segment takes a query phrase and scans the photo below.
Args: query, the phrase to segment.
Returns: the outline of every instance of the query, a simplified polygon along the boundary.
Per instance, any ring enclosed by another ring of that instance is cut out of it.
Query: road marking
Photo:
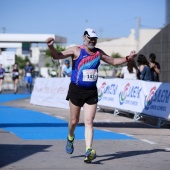
[[[46,112],[41,112],[48,115],[50,115],[50,113]],[[36,111],[36,110],[35,109],[35,111]]]
[[[144,139],[140,139],[141,141],[151,144],[155,144],[157,143]]]
[[[134,136],[126,133],[120,133],[120,134],[128,136],[132,137],[130,136]]]
[[[113,132],[111,130],[103,129],[98,129],[100,130],[108,132]]]
[[[65,121],[65,117],[52,115],[53,116],[60,119],[64,119]],[[43,113],[51,116],[51,114],[47,112],[41,112]]]
[[[170,152],[170,148],[165,148],[165,151]]]
[[[61,119],[64,119],[65,121],[65,118],[61,116],[54,116]]]

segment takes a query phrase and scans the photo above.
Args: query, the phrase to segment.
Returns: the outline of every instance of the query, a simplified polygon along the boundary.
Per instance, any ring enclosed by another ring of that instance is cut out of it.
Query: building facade
[[[140,53],[141,53],[148,57],[150,53],[155,53],[156,57],[156,59],[160,64],[161,68],[160,79],[161,82],[170,82],[170,0],[166,0],[166,7],[165,22],[166,20],[165,26],[161,31],[150,40],[139,52]]]
[[[156,57],[156,61],[160,63],[161,68],[160,81],[163,82],[170,82],[170,24],[169,24],[164,28],[154,37],[138,52],[142,54],[143,54],[147,57],[148,57],[150,53],[155,53]]]
[[[97,47],[100,48],[107,53],[107,54],[111,56],[113,54],[117,53],[121,56],[123,57],[130,53],[130,51],[134,50],[138,52],[139,50],[143,48],[143,46],[149,42],[160,30],[161,29],[139,29],[139,37],[140,38],[136,39],[136,34],[134,29],[131,29],[130,33],[127,37],[123,37],[109,40],[107,41],[99,42],[97,43]]]

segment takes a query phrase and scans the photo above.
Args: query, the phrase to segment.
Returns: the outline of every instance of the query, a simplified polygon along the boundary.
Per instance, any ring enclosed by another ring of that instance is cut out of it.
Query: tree
[[[65,49],[65,47],[63,47],[58,44],[56,44],[55,50],[58,52],[64,51]],[[45,52],[47,57],[51,57],[51,53],[49,49],[48,48]]]
[[[113,70],[117,69],[117,66],[110,65],[108,64],[104,64],[103,66],[102,64],[102,69],[104,72],[106,77],[107,75],[108,77],[108,72],[112,71]],[[122,56],[118,53],[114,53],[110,55],[112,56],[110,57],[115,58],[121,58]]]
[[[121,58],[122,56],[118,53],[112,53],[111,56],[113,58]]]
[[[27,56],[24,58],[20,56],[16,56],[16,60],[15,63],[17,63],[19,68],[20,69],[22,70],[22,68],[23,70],[26,64],[26,62],[28,62],[29,61],[31,63],[29,59]]]
[[[53,60],[51,59],[52,57],[51,53],[49,49],[48,48],[45,52],[47,60],[48,59],[50,58],[51,60],[51,65],[52,63],[51,67],[53,68],[53,72],[55,70],[58,74],[59,72],[59,64],[60,66],[59,60]],[[55,49],[57,52],[60,52],[65,50],[65,47],[63,47],[58,44],[56,44]],[[50,67],[49,59],[47,63],[46,61],[46,67]]]
[[[60,46],[62,45],[56,44],[55,49],[57,52],[60,52],[65,50],[65,47]],[[59,61],[58,60],[56,61],[52,60],[52,68],[53,66],[56,70],[57,69],[59,65]],[[48,48],[45,52],[47,58],[51,58],[52,57],[51,53],[49,49]]]

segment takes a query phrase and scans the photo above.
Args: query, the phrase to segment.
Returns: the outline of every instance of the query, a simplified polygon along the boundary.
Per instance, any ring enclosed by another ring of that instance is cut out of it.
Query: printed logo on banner
[[[150,94],[145,96],[144,107],[145,105],[145,110],[148,110],[150,106],[152,103],[152,98],[156,90],[156,86],[155,85],[152,89],[151,87]]]
[[[138,104],[139,103],[135,100],[137,99],[141,98],[140,97],[141,90],[142,88],[138,86],[131,86],[130,83],[127,83],[125,86],[124,90],[123,91],[119,93],[119,101],[120,105],[126,104],[131,105],[137,106]]]
[[[130,88],[130,83],[126,84],[126,85],[123,92],[120,92],[119,97],[120,104],[122,105],[126,99],[128,90],[129,86]]]
[[[170,98],[170,90],[165,89],[163,88],[157,89],[156,86],[155,86],[151,88],[149,95],[147,95],[146,94],[144,104],[145,106],[145,110],[152,110],[163,111],[163,112],[167,111],[167,106],[170,106],[168,105]]]
[[[101,86],[101,87],[98,88],[98,101],[102,100],[109,101],[114,101],[113,95],[115,95],[118,87],[118,85],[114,84],[112,84],[106,85],[106,82],[103,82]]]

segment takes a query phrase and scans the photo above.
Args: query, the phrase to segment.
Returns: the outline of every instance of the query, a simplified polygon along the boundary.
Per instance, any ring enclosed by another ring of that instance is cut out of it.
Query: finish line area
[[[43,113],[31,110],[21,108],[17,108],[3,105],[3,102],[7,102],[11,101],[16,100],[23,99],[29,98],[31,96],[28,94],[16,94],[18,95],[10,94],[1,94],[0,97],[0,105],[1,109],[0,114],[0,128],[8,132],[13,133],[20,138],[24,140],[65,140],[68,132],[68,125],[67,121],[59,119],[50,115]],[[136,140],[135,138],[122,134],[102,130],[94,129],[94,140]],[[75,131],[76,140],[84,140],[84,126],[82,125],[78,125]]]
[[[90,165],[84,164],[85,143],[84,142],[84,130],[83,115],[81,112],[80,121],[75,132],[75,142],[74,144],[75,150],[72,155],[68,155],[65,151],[65,147],[68,130],[69,109],[65,109],[50,107],[37,106],[30,103],[30,94],[3,94],[0,95],[0,151],[2,156],[0,158],[0,169],[11,169],[15,170],[40,169],[48,170],[57,169],[86,169],[90,167],[92,169],[112,169],[121,170],[126,168],[126,170],[135,170],[140,167],[140,169],[145,170],[151,167],[151,169],[169,169],[169,161],[170,149],[169,145],[170,135],[169,129],[160,128],[160,129],[155,128],[135,122],[130,119],[120,115],[115,117],[113,114],[106,112],[97,112],[94,122],[94,141],[93,146],[97,152],[97,157]]]

